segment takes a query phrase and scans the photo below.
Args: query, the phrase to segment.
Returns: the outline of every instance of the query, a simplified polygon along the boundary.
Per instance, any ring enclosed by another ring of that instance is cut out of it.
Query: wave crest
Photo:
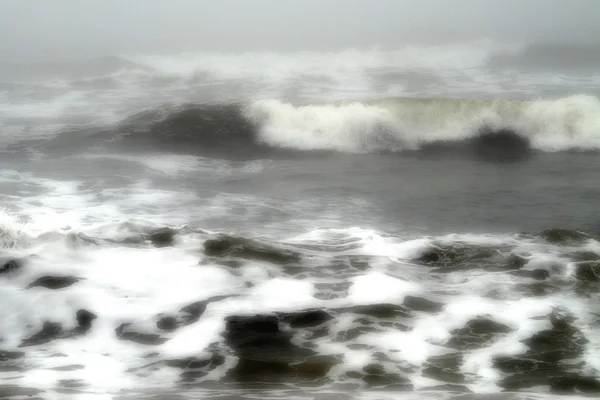
[[[326,105],[295,106],[274,100],[255,102],[246,109],[245,114],[258,128],[259,140],[272,146],[305,150],[333,150],[351,152],[366,152],[382,150],[394,151],[416,149],[439,142],[456,142],[475,139],[487,132],[514,132],[530,143],[534,149],[544,151],[557,151],[574,149],[595,150],[600,149],[600,100],[583,94],[556,100],[534,100],[530,101],[504,100],[485,101],[481,100],[446,99],[388,99],[365,103],[345,103]]]

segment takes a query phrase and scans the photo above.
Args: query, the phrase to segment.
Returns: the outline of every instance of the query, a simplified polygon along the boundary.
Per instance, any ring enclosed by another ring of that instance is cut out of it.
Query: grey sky
[[[164,52],[190,50],[219,50],[228,51],[316,49],[382,45],[389,46],[487,37],[501,40],[520,41],[542,40],[547,41],[600,41],[600,0],[47,0],[0,0],[0,61],[33,56],[38,57]]]

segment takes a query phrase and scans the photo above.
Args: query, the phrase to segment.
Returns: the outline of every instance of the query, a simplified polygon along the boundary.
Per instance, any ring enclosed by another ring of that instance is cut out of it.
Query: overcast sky
[[[600,0],[47,0],[0,0],[0,61],[22,58],[38,57],[167,52],[202,50],[232,51],[317,49],[374,46],[388,46],[483,38],[514,41],[600,41]]]

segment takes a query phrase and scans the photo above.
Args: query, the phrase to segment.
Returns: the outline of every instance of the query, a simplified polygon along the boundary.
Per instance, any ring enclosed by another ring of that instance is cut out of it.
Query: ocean
[[[0,398],[152,399],[249,398],[290,399],[542,399],[565,395],[587,397],[600,395],[600,157],[600,46],[502,43],[483,40],[446,45],[344,50],[328,52],[133,54],[23,62],[0,61]]]

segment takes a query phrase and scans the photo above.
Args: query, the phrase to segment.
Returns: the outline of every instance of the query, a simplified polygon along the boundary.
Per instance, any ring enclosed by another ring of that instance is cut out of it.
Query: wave
[[[195,104],[149,110],[132,116],[113,127],[89,134],[63,132],[54,144],[58,148],[73,145],[96,145],[103,140],[126,148],[153,149],[211,155],[265,155],[280,152],[298,152],[317,151],[355,153],[427,151],[432,152],[456,150],[473,152],[484,157],[509,156],[523,156],[532,152],[583,151],[600,151],[600,100],[586,94],[551,100],[480,100],[441,98],[423,99],[405,98],[385,99],[363,102],[342,102],[325,104],[297,105],[276,100],[263,100],[242,104]],[[49,141],[43,141],[42,146],[50,146]]]

